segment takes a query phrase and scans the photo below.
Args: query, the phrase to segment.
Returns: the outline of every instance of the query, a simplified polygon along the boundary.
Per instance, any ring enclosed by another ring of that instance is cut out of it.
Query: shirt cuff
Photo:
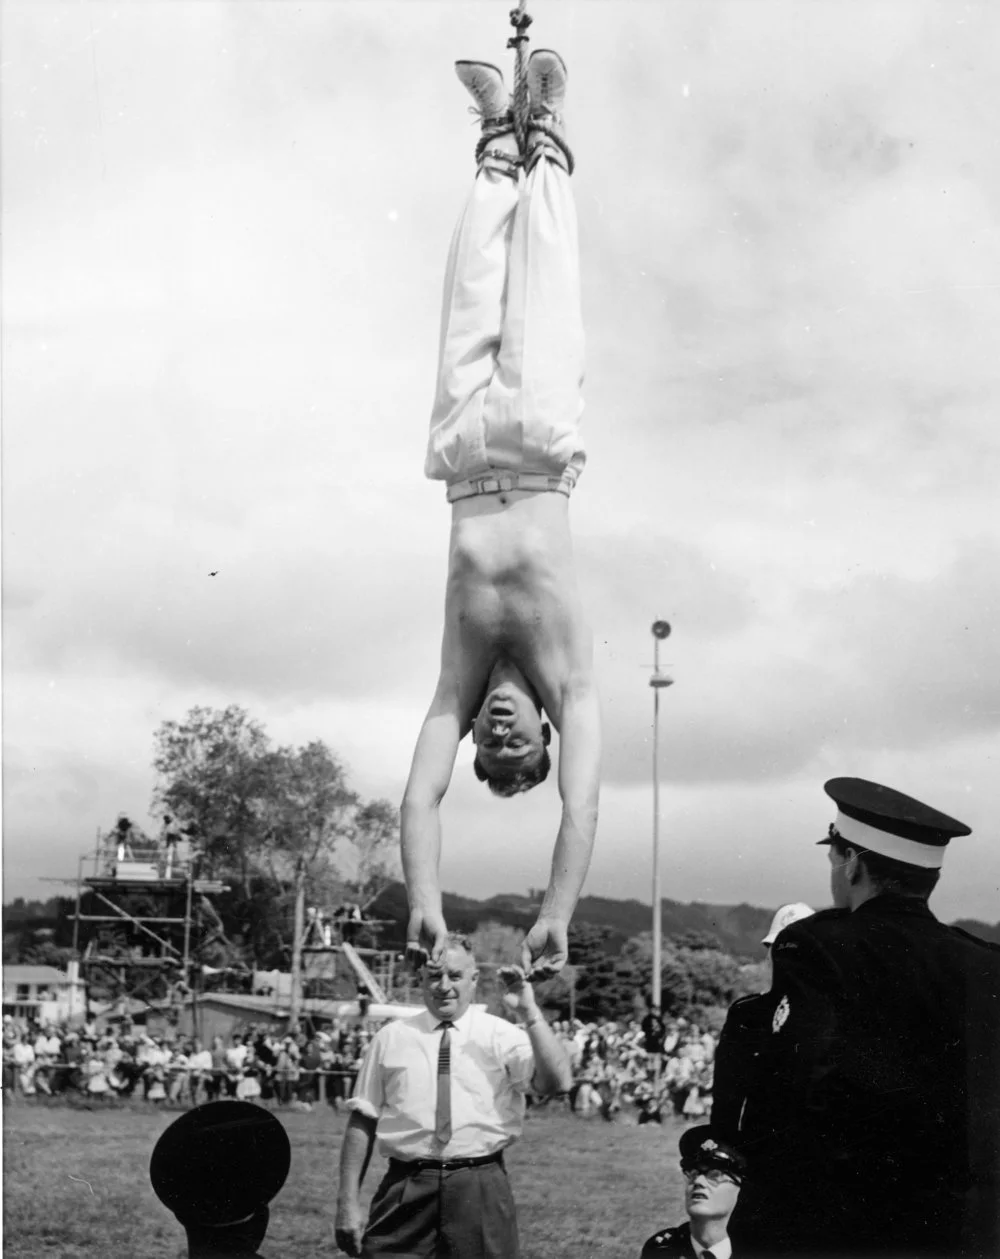
[[[364,1098],[358,1097],[347,1099],[346,1108],[351,1111],[356,1111],[375,1121],[379,1120],[379,1112],[371,1102]]]

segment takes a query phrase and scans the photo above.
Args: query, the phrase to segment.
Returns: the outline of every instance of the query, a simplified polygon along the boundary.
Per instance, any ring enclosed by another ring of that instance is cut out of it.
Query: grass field
[[[6,1105],[4,1116],[4,1253],[7,1259],[79,1259],[113,1255],[131,1259],[179,1259],[186,1254],[183,1230],[152,1194],[147,1166],[155,1141],[177,1113],[147,1107],[94,1109],[19,1101]],[[529,1114],[522,1141],[509,1153],[508,1166],[518,1207],[523,1259],[636,1259],[644,1239],[656,1229],[682,1220],[682,1182],[677,1166],[678,1124],[637,1127],[632,1119],[583,1120],[561,1111]],[[337,1256],[333,1233],[337,1165],[344,1120],[327,1107],[308,1113],[281,1112],[292,1146],[292,1165],[286,1185],[272,1205],[271,1223],[261,1252],[270,1259],[305,1259]],[[365,1187],[370,1196],[382,1173],[383,1163],[374,1159]]]

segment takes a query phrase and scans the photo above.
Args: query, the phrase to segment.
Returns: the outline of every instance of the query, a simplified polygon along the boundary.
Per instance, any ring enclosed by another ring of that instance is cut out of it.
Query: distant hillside
[[[663,900],[662,929],[666,936],[695,932],[713,934],[727,953],[759,961],[763,954],[759,941],[767,932],[775,907],[766,909],[748,905],[720,906],[696,902],[688,904]],[[535,919],[540,898],[510,893],[500,894],[483,901],[446,892],[443,897],[445,919],[453,930],[472,932],[483,922],[494,921],[528,930]],[[608,952],[616,954],[625,940],[651,930],[651,906],[636,900],[618,900],[587,895],[580,900],[573,922],[612,928],[607,944]],[[387,931],[386,944],[404,947],[407,912],[405,888],[398,882],[385,891],[373,907],[372,914],[394,923]],[[986,940],[1000,942],[1000,922],[992,926],[975,920],[962,919],[953,924]]]
[[[975,920],[960,919],[951,924],[988,942],[1000,944],[1000,922],[991,926]]]
[[[769,926],[773,909],[748,905],[726,906],[663,900],[662,925],[665,937],[695,933],[713,935],[723,950],[737,957],[759,960],[764,956],[759,942]],[[526,930],[534,923],[542,895],[500,894],[483,901],[446,892],[443,898],[446,921],[455,930],[471,932],[484,922],[495,921]],[[573,922],[611,930],[604,946],[609,955],[616,955],[626,940],[651,930],[651,907],[637,900],[620,900],[588,895],[580,900]],[[72,901],[62,898],[26,902],[20,898],[4,908],[4,954],[12,959],[22,941],[35,940],[52,931],[72,912]],[[370,915],[388,921],[383,941],[387,947],[404,948],[408,912],[404,885],[395,882],[375,902]],[[953,924],[989,942],[1000,943],[1000,922],[993,925],[962,918]],[[57,943],[69,944],[69,937]]]
[[[735,955],[759,959],[761,955],[759,941],[766,932],[773,910],[756,908],[745,904],[734,907],[699,903],[687,904],[664,900],[662,923],[665,936],[694,932],[714,934],[723,949]],[[519,894],[501,894],[482,901],[445,892],[443,897],[444,913],[449,926],[458,931],[471,932],[483,922],[494,921],[528,930],[537,916],[538,899]],[[581,898],[573,922],[610,928],[607,951],[616,954],[627,939],[651,930],[651,907],[638,901],[589,896]],[[404,944],[407,912],[405,890],[402,884],[393,884],[378,900],[372,910],[372,915],[393,921],[387,932],[393,943]]]

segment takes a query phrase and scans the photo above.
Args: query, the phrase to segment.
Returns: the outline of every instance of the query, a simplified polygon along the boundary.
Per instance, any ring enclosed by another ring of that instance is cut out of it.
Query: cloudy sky
[[[608,740],[601,827],[587,891],[649,899],[652,619],[671,619],[662,747],[665,896],[763,905],[828,896],[819,838],[833,816],[821,783],[839,773],[879,779],[966,820],[976,834],[953,845],[934,904],[941,916],[1000,917],[999,625],[1000,617],[1000,146],[1000,10],[990,3],[534,0],[533,47],[556,46],[568,62],[588,348],[586,432],[591,461],[571,504],[579,567],[594,628]],[[444,254],[471,175],[476,134],[452,60],[490,58],[507,67],[508,2],[7,2],[2,8],[4,893],[44,897],[122,809],[149,826],[153,730],[196,705],[242,704],[282,743],[324,739],[345,758],[362,793],[399,798],[436,672],[449,518],[441,487],[422,480]],[[464,746],[445,810],[444,886],[476,896],[544,885],[560,809],[554,782],[512,803],[493,799],[474,781]]]

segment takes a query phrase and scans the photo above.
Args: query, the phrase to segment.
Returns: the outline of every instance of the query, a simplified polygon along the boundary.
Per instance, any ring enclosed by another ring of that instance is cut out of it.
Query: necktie
[[[449,1022],[443,1022],[437,1026],[443,1030],[438,1055],[435,1139],[444,1146],[451,1139],[452,1131],[451,1100],[451,1059],[450,1030],[454,1025]]]

